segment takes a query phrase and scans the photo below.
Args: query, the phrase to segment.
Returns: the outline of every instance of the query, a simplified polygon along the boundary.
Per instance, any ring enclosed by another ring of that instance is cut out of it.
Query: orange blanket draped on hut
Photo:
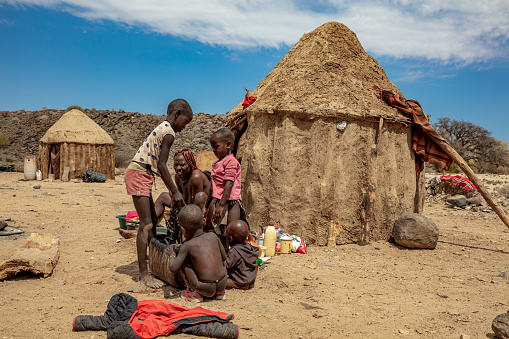
[[[424,161],[448,170],[454,160],[431,138],[431,136],[447,142],[443,137],[439,135],[429,122],[422,109],[421,105],[415,100],[402,97],[398,97],[389,90],[381,90],[375,85],[373,89],[379,91],[381,99],[391,106],[396,108],[405,115],[411,116],[414,124],[412,127],[412,147],[416,154],[416,168],[417,176],[424,168]]]

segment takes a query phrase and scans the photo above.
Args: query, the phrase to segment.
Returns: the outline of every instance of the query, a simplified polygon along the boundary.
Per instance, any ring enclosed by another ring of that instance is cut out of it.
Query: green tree
[[[466,121],[459,121],[448,118],[440,118],[434,126],[438,133],[442,135],[472,168],[481,173],[488,172],[494,173],[503,172],[505,168],[509,168],[509,146],[506,142],[496,139],[491,136],[491,132],[482,127]]]

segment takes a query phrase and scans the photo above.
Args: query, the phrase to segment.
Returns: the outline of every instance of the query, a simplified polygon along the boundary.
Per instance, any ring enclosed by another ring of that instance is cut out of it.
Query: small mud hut
[[[416,156],[412,148],[412,134],[411,121],[396,109],[389,106],[378,97],[379,92],[370,89],[375,85],[401,96],[400,91],[388,78],[375,59],[366,53],[354,33],[344,25],[337,22],[329,22],[302,37],[252,92],[258,99],[244,110],[241,102],[228,113],[228,125],[238,137],[237,157],[242,164],[242,195],[252,230],[258,232],[271,221],[286,232],[302,236],[307,242],[322,245],[353,243],[360,241],[366,226],[371,226],[370,232],[372,240],[389,239],[395,220],[408,213],[421,212],[424,202],[424,173],[416,174]]]
[[[49,174],[53,174],[55,179],[60,179],[66,166],[70,168],[69,179],[80,178],[83,173],[88,170],[105,174],[109,180],[115,178],[114,140],[97,124],[90,118],[82,112],[76,109],[63,114],[61,118],[51,127],[47,131],[41,139],[39,146],[39,164],[43,178],[47,178]]]

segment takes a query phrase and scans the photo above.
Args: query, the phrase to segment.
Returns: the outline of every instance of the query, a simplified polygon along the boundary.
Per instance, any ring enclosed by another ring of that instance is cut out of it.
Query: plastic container
[[[36,173],[38,165],[37,162],[37,157],[35,156],[26,156],[24,160],[24,179],[27,180],[35,180],[36,178]]]
[[[263,239],[263,237],[259,237],[257,240],[257,245],[259,246],[263,246],[264,237]]]
[[[264,246],[260,246],[259,258],[264,258],[266,255],[266,249],[268,249]]]
[[[292,239],[291,237],[287,235],[283,235],[281,238],[281,254],[290,254],[292,250]]]
[[[266,248],[266,256],[274,256],[276,247],[276,240],[277,236],[275,228],[273,225],[269,225],[266,229],[265,232],[263,244]]]
[[[127,229],[126,223],[125,219],[126,215],[117,215],[116,217],[119,221],[120,228],[123,229]]]

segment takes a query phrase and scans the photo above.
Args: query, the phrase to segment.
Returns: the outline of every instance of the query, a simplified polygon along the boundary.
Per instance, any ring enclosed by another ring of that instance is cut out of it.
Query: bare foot
[[[122,237],[126,239],[135,238],[137,237],[137,231],[135,230],[129,230],[119,229],[119,232]]]
[[[166,284],[164,282],[148,274],[146,275],[140,276],[139,281],[147,286],[151,288],[157,289],[162,287]]]

